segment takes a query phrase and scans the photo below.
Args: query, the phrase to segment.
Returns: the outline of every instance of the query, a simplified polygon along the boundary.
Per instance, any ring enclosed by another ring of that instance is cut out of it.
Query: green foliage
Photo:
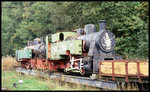
[[[95,24],[97,28],[97,31],[99,31],[99,21],[102,20],[106,20],[107,24],[107,29],[113,32],[115,35],[117,39],[117,43],[115,49],[116,53],[124,56],[124,58],[148,58],[148,32],[149,20],[149,16],[148,14],[149,10],[148,5],[150,4],[146,1],[124,1],[92,1],[88,2],[82,1],[74,2],[72,1],[68,2],[64,1],[62,2],[58,1],[54,2],[28,2],[30,1],[24,2],[19,1],[15,2],[16,1],[12,2],[2,2],[2,55],[4,55],[9,54],[14,55],[16,49],[23,48],[28,40],[32,40],[37,37],[44,37],[50,33],[54,33],[59,30],[74,30],[78,28],[82,28],[87,24]]]

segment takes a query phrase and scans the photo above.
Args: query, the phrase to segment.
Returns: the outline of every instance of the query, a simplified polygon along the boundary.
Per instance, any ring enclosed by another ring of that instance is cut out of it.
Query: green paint
[[[66,31],[65,32],[58,32],[52,35],[52,42],[56,42],[60,40],[60,37],[59,37],[61,33],[63,33],[64,37],[64,39],[65,39],[70,36],[75,36],[76,34],[76,32]]]
[[[82,41],[80,40],[70,40],[68,41],[64,41],[56,43],[51,43],[51,59],[59,60],[60,59],[64,59],[64,57],[62,56],[66,55],[66,50],[70,50],[70,54],[75,55],[81,55],[82,53]]]
[[[46,59],[48,59],[48,44],[49,38],[48,40],[49,36],[46,36]]]
[[[25,49],[21,50],[17,50],[16,53],[17,60],[19,61],[19,59],[24,58],[28,59],[31,58],[32,58],[32,50],[30,49]]]
[[[65,59],[66,51],[66,50],[70,50],[70,54],[75,55],[81,55],[82,53],[82,40],[69,40],[65,41],[65,39],[69,37],[73,37],[76,36],[77,33],[75,32],[69,31],[65,31],[63,32],[58,32],[52,35],[48,36],[46,36],[46,48],[47,52],[46,50],[47,54],[46,52],[47,56],[46,54],[47,58],[46,56],[47,59],[56,60]],[[48,57],[48,42],[50,42],[51,46],[51,51],[50,55],[51,53],[51,58]],[[63,34],[64,40],[62,41],[60,41],[60,37],[59,37],[61,33]],[[50,38],[52,39],[49,39]]]

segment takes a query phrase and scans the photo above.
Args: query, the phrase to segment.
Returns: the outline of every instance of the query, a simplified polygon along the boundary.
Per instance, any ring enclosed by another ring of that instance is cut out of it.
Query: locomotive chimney
[[[100,32],[102,30],[106,30],[106,21],[104,20],[100,20]]]

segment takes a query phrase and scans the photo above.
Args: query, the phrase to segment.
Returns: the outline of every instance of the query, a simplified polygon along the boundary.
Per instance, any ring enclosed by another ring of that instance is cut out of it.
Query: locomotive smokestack
[[[102,30],[106,30],[106,21],[104,20],[100,20],[100,32]]]

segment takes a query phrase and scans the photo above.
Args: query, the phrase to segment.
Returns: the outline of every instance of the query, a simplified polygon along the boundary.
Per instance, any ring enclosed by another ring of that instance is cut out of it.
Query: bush
[[[14,58],[11,56],[7,55],[6,58],[4,55],[2,58],[2,70],[12,70],[13,68],[13,66],[18,66],[19,64],[16,60],[16,58]]]

